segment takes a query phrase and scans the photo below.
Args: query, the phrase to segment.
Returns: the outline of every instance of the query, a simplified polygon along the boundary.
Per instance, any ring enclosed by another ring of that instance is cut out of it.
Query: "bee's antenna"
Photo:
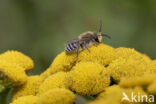
[[[100,20],[100,25],[99,32],[102,33],[102,20]]]
[[[112,38],[108,35],[106,34],[101,34],[101,36],[104,36],[110,39]]]
[[[106,34],[102,34],[102,20],[100,20],[100,25],[99,32],[101,36],[104,36],[110,39],[112,38],[110,36]]]

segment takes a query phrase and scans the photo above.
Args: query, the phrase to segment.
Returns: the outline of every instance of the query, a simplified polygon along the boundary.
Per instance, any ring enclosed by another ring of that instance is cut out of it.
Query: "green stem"
[[[6,87],[0,84],[0,93],[2,93],[6,88]]]

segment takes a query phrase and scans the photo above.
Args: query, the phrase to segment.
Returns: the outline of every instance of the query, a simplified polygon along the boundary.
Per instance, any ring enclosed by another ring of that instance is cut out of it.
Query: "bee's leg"
[[[79,49],[80,45],[81,44],[77,43],[77,57],[76,55],[77,59],[79,54]]]
[[[94,44],[92,45],[97,46],[98,46],[98,44],[93,38],[92,41]]]
[[[89,50],[88,51],[89,53],[90,51],[86,45],[84,45],[85,49]]]
[[[96,47],[100,44],[96,42],[94,45],[95,45]]]
[[[86,42],[84,42],[83,47],[87,50],[88,50],[89,53],[90,51],[86,45]]]

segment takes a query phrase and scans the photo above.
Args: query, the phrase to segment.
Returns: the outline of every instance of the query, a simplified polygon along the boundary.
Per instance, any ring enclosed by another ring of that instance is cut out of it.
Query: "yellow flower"
[[[98,100],[91,101],[87,104],[121,104],[121,103],[114,100],[115,99],[110,100],[106,99],[102,99]]]
[[[7,86],[5,87],[17,86],[21,85],[25,83],[27,79],[27,77],[26,73],[25,73],[23,68],[18,65],[10,63],[4,60],[0,60],[0,76],[1,80],[0,84],[7,80],[7,83],[12,83],[11,86]]]
[[[67,55],[65,54],[67,53],[63,52],[59,54],[54,60],[50,66],[46,71],[41,74],[42,77],[45,78],[46,78],[52,74],[53,74],[60,71],[68,71],[72,68],[76,61],[76,55],[74,54]]]
[[[49,90],[43,94],[39,96],[39,100],[38,100],[37,104],[73,104],[75,100],[76,97],[75,97],[74,93],[67,89],[59,88],[54,88],[56,89]]]
[[[75,64],[82,61],[85,62],[89,61],[94,62],[101,64],[105,66],[109,65],[112,61],[116,59],[117,57],[115,50],[110,46],[104,44],[100,44],[96,46],[94,46],[94,45],[90,47],[89,48],[90,52],[86,51],[88,50],[83,50],[79,52],[79,55],[77,59],[76,57],[76,53],[67,54],[64,52],[63,52],[56,57],[48,69],[42,74],[40,75],[43,76],[45,78],[51,74],[61,71],[70,71]]]
[[[22,53],[17,51],[15,51],[11,50],[13,51],[8,51],[0,55],[0,60],[4,60],[10,63],[13,63],[18,64],[22,67],[23,67],[24,70],[29,70],[33,68],[34,66],[34,64],[32,60],[30,60],[32,59]]]
[[[128,79],[128,80],[124,78],[122,78],[119,84],[121,87],[128,88],[133,88],[139,86],[143,88],[143,89],[147,89],[145,91],[149,94],[156,94],[156,83],[155,78],[156,80],[156,74],[154,73],[155,74],[150,74],[148,73],[143,76],[139,77],[139,76]]]
[[[93,45],[93,46],[89,48],[90,52],[86,51],[88,50],[83,50],[82,54],[81,51],[78,58],[78,61],[82,61],[85,62],[89,61],[94,62],[101,64],[105,66],[109,65],[111,62],[117,58],[114,48],[112,48],[112,47],[105,44],[100,44],[96,46]]]
[[[156,74],[147,74],[149,73],[145,74],[144,76],[138,76],[128,79],[128,80],[124,78],[122,78],[119,84],[121,87],[128,88],[132,88],[138,86],[142,87],[143,88],[148,90],[146,91],[150,94],[156,94],[156,83],[155,78],[156,80]]]
[[[112,85],[114,86],[107,87],[104,92],[100,93],[96,99],[94,99],[96,100],[90,103],[91,104],[99,104],[96,102],[101,102],[101,104],[102,104],[103,101],[103,104],[107,103],[105,104],[131,104],[129,101],[125,100],[122,101],[123,95],[123,91],[131,100],[131,97],[132,91],[134,95],[138,95],[138,93],[141,95],[147,95],[143,90],[141,87],[127,88],[128,89],[121,88],[117,85]],[[112,99],[113,97],[113,101]],[[136,100],[138,100],[137,98]],[[143,100],[145,100],[144,98]]]
[[[156,75],[146,74],[143,76],[136,76],[132,78],[126,79],[128,78],[122,78],[119,84],[121,87],[132,87],[139,86],[146,87],[152,83],[154,83],[152,82],[156,79]]]
[[[102,92],[97,96],[96,100],[101,99],[105,99],[110,97],[111,95],[112,97],[116,96],[114,99],[117,99],[114,101],[118,101],[116,100],[120,101],[122,95],[123,94],[119,92],[121,92],[121,88],[117,85],[113,85],[113,86],[108,87]],[[113,95],[114,96],[112,96],[112,95]]]
[[[16,100],[15,100],[11,103],[9,104],[38,104],[36,103],[38,99],[38,97],[31,95],[28,96],[24,96],[20,97]]]
[[[153,84],[152,82],[147,88],[147,91],[148,93],[156,95],[156,79],[155,81],[156,77],[155,76],[154,82],[153,80]]]
[[[144,60],[149,61],[151,60],[147,55],[139,53],[139,52],[132,48],[131,48],[119,47],[121,48],[116,48],[115,51],[119,57],[121,57],[127,59],[131,57],[132,57],[137,60],[143,60],[146,61]]]
[[[68,88],[68,83],[66,79],[67,77],[67,73],[65,72],[60,72],[56,73],[50,76],[46,79],[44,81],[39,88],[39,94],[43,93],[51,89],[56,88]]]
[[[68,79],[71,85],[70,84],[71,89],[79,94],[86,95],[95,95],[99,93],[105,89],[105,87],[109,86],[110,82],[110,74],[107,69],[103,66],[97,63],[93,62],[79,62],[81,63],[77,63],[69,73],[69,75]]]
[[[111,63],[108,67],[110,69],[112,78],[117,82],[121,80],[120,79],[123,77],[127,77],[128,78],[136,76],[140,76],[144,75],[144,74],[148,69],[149,65],[149,61],[142,59],[143,60],[136,59],[132,57],[130,57],[127,59],[121,57],[117,59]]]
[[[14,89],[13,93],[13,97],[12,100],[14,100],[18,98],[19,97],[29,95],[36,95],[38,92],[39,87],[43,80],[41,77],[36,75],[37,76],[32,76],[28,77],[27,82],[23,85]]]
[[[151,62],[147,71],[147,73],[152,74],[156,74],[156,60],[155,60],[151,61]]]

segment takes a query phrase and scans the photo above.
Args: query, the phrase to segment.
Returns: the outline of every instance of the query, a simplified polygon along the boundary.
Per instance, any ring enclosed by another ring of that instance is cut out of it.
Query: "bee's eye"
[[[94,36],[94,40],[97,42],[99,42],[99,40],[97,36]]]

